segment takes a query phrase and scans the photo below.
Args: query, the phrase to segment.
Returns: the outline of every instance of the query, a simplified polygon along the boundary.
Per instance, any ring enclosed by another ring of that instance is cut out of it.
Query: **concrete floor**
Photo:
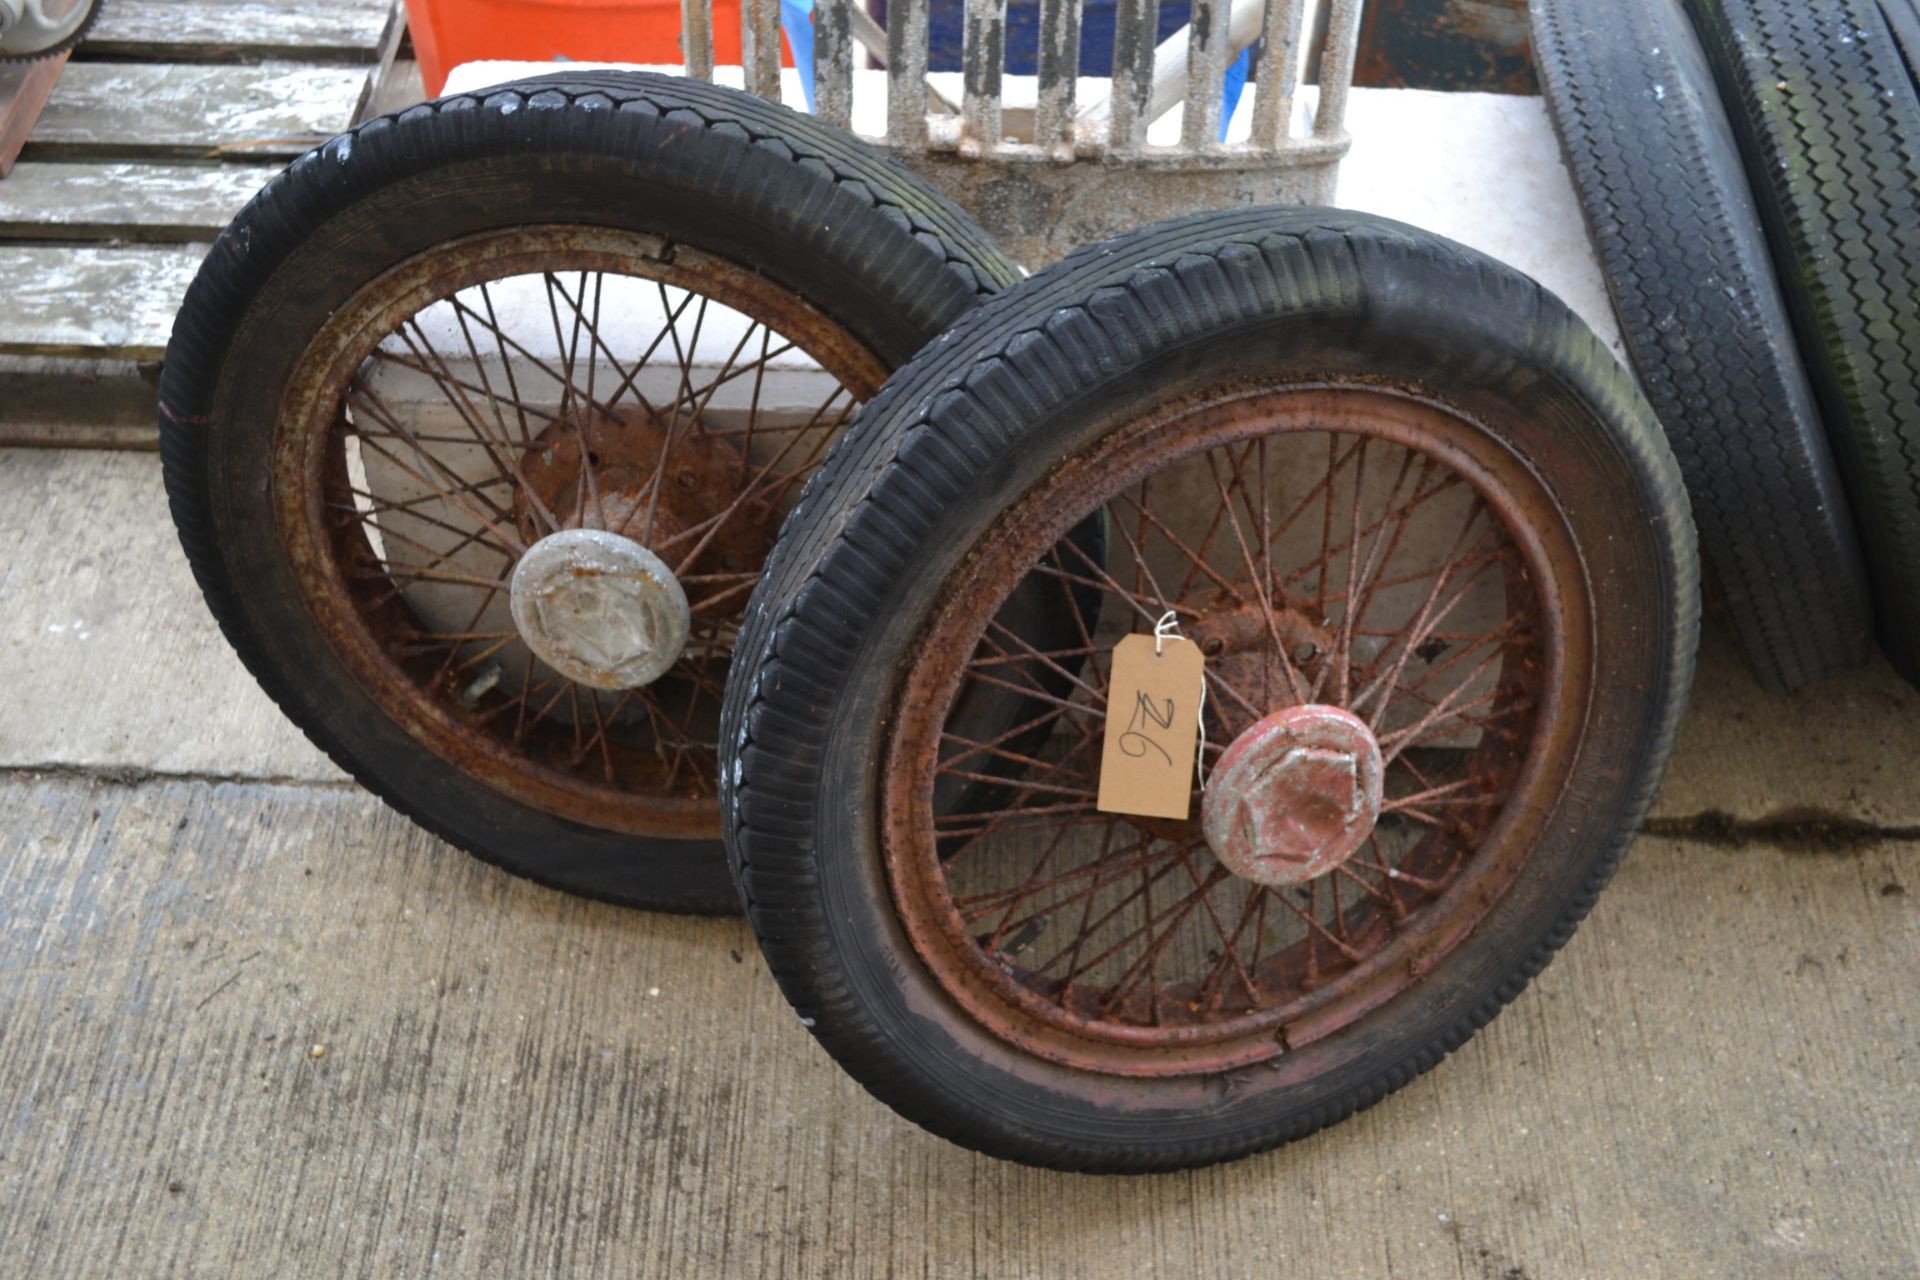
[[[1718,630],[1710,634],[1695,705],[1653,824],[1592,918],[1530,992],[1449,1062],[1371,1112],[1302,1144],[1224,1168],[1130,1181],[1046,1174],[976,1157],[924,1135],[852,1086],[789,1015],[741,923],[659,917],[580,902],[507,878],[426,837],[343,780],[282,721],[232,659],[200,604],[173,540],[151,454],[0,451],[0,670],[0,1214],[3,1271],[16,1276],[1064,1276],[1920,1276],[1920,1027],[1912,975],[1920,965],[1920,698],[1880,665],[1793,699],[1761,695]]]

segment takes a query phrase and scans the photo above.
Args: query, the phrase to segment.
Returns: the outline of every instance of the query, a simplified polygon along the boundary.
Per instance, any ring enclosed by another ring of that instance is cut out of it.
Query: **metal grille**
[[[1008,105],[1005,94],[1006,0],[966,0],[959,101],[928,76],[928,0],[889,0],[885,28],[850,0],[816,0],[813,16],[814,105],[823,122],[861,132],[943,186],[1030,267],[1140,223],[1195,210],[1258,203],[1328,203],[1337,165],[1350,143],[1343,124],[1363,0],[1192,0],[1189,25],[1155,46],[1160,0],[1116,0],[1111,76],[1094,79],[1078,75],[1083,0],[1039,0],[1035,87],[1031,105]],[[779,0],[742,0],[743,74],[747,90],[775,101],[781,96]],[[1246,140],[1221,141],[1224,73],[1241,52],[1258,43],[1249,78],[1251,129]],[[681,0],[686,73],[708,80],[713,76],[713,22],[708,0]],[[855,115],[856,58],[863,54],[884,69],[885,134],[872,134],[867,110]],[[1318,68],[1318,100],[1304,129],[1295,128],[1295,102],[1309,54]],[[1175,108],[1183,108],[1177,139],[1150,140],[1149,129]]]

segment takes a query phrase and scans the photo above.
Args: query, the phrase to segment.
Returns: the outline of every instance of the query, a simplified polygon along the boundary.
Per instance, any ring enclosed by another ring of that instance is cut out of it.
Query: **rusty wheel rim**
[[[899,682],[881,801],[886,876],[899,919],[919,962],[972,1023],[1019,1050],[1080,1069],[1142,1078],[1216,1071],[1268,1060],[1324,1038],[1413,987],[1482,922],[1529,856],[1572,768],[1584,723],[1591,655],[1591,604],[1584,562],[1551,490],[1495,437],[1451,409],[1384,389],[1321,386],[1211,394],[1165,408],[1113,431],[1058,468],[986,530],[948,584]],[[1387,762],[1380,825],[1349,861],[1299,886],[1261,885],[1230,873],[1204,841],[1199,787],[1186,822],[1105,815],[1094,810],[1108,655],[1120,634],[1149,631],[1167,609],[1208,654],[1205,763],[1217,761],[1236,735],[1275,710],[1318,703],[1348,709],[1374,727]],[[1055,590],[1078,635],[1074,644],[1041,651],[999,619],[1014,591]],[[984,740],[953,732],[978,698],[1023,699]],[[1098,564],[1066,536],[1093,512],[1104,512],[1106,551]]]
[[[636,835],[681,839],[718,838],[716,721],[738,622],[782,516],[856,406],[876,390],[887,370],[843,327],[766,276],[723,259],[637,233],[582,226],[527,226],[450,241],[391,268],[359,290],[310,342],[288,387],[274,436],[272,495],[277,526],[304,599],[328,645],[383,711],[435,755],[505,796],[567,820]],[[549,534],[581,528],[614,531],[673,568],[690,600],[691,632],[677,662],[647,685],[623,690],[596,690],[542,662],[515,627],[508,601],[513,571],[531,545]]]

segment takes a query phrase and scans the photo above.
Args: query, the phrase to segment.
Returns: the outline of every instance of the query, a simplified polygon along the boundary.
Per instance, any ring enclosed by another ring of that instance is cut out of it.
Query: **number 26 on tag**
[[[1097,803],[1099,811],[1181,819],[1188,817],[1193,786],[1205,661],[1197,645],[1181,636],[1134,634],[1121,638],[1113,652]]]

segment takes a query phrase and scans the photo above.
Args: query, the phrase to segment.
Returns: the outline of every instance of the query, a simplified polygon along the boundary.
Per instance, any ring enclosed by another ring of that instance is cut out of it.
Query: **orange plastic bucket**
[[[411,33],[426,91],[431,96],[440,93],[451,68],[477,60],[551,61],[572,60],[680,64],[680,0],[406,0]],[[710,0],[716,65],[739,65],[741,59],[740,0]],[[782,40],[783,65],[793,65]]]

